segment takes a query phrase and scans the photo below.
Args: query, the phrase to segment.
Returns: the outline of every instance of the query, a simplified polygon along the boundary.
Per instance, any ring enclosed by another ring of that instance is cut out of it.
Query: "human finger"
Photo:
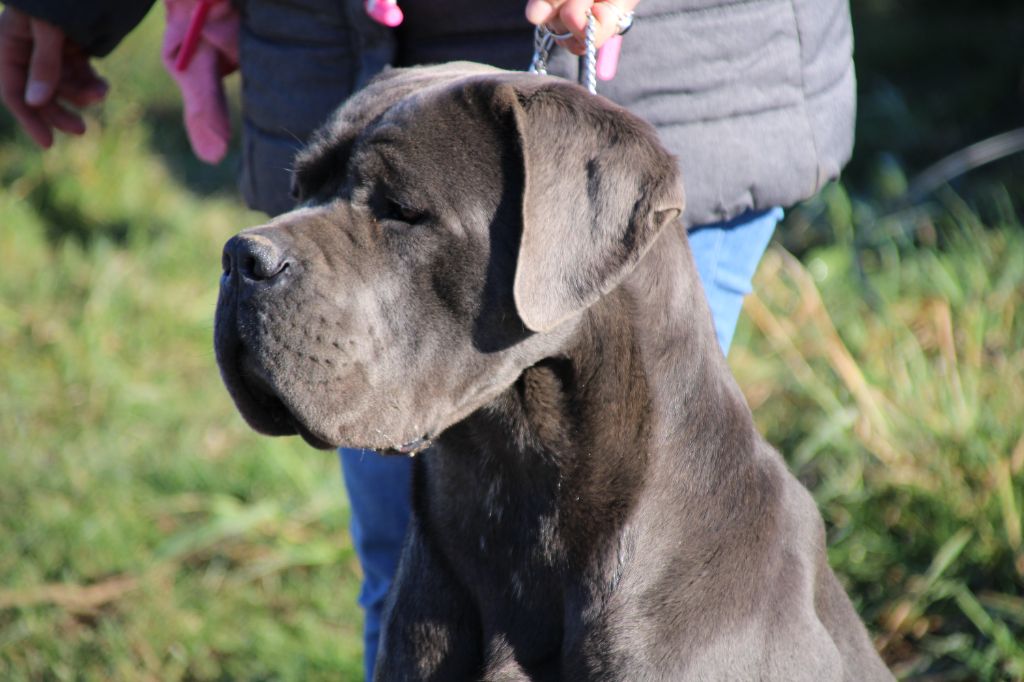
[[[595,30],[594,39],[595,47],[599,48],[620,30],[620,21],[634,10],[640,0],[600,0],[596,3],[592,0],[531,0],[527,3],[526,12],[527,19],[536,25],[544,25],[554,34],[572,33],[571,36],[555,39],[565,48],[579,56],[585,52],[585,33],[589,14],[593,14],[595,21]]]
[[[56,92],[61,76],[65,39],[63,31],[50,23],[37,19],[32,19],[30,23],[32,38],[32,48],[25,91],[25,101],[30,106],[39,107],[51,100]]]
[[[81,116],[62,106],[56,100],[52,100],[39,109],[39,115],[52,129],[56,129],[74,135],[80,135],[84,133],[86,129],[85,123]]]
[[[630,15],[638,4],[640,0],[602,0],[593,4],[592,11],[596,21],[595,40],[596,47],[599,48],[613,36],[618,34],[620,30],[620,22]]]
[[[585,50],[585,30],[588,19],[588,14],[592,14],[595,20],[594,41],[595,48],[600,49],[610,38],[618,33],[620,20],[634,10],[640,0],[623,0],[591,2],[587,0],[567,0],[559,9],[559,19],[573,32],[573,39],[564,41],[561,44],[575,54],[582,55]]]
[[[107,91],[106,85],[98,86],[91,84],[84,84],[67,81],[62,81],[58,88],[56,95],[56,99],[65,101],[79,108],[83,108],[101,101],[104,99]]]
[[[565,0],[557,7],[558,20],[570,31],[576,36],[582,39],[587,25],[587,17],[594,4],[593,0]]]
[[[557,21],[566,27],[568,32],[572,34],[570,38],[558,41],[561,46],[576,55],[584,55],[586,48],[585,35],[589,12],[593,4],[593,0],[566,0],[558,9],[558,17]]]
[[[17,92],[12,92],[6,85],[0,86],[0,97],[15,119],[28,136],[41,147],[48,148],[52,145],[53,139],[52,129],[41,115],[37,109],[27,106],[23,100],[24,82],[19,83],[15,82],[18,86]],[[0,82],[4,78],[0,76]]]
[[[526,7],[526,18],[535,25],[546,27],[555,37],[556,42],[574,52],[576,47],[583,50],[583,28],[586,23],[585,18],[574,28],[566,24],[563,18],[567,5],[575,4],[580,5],[567,12],[566,16],[585,15],[586,9],[580,9],[592,4],[593,0],[529,0]]]
[[[99,76],[92,67],[86,55],[66,51],[62,77],[56,94],[59,99],[66,101],[77,107],[84,107],[102,101],[105,97],[109,89],[107,82]]]
[[[545,25],[557,16],[557,8],[565,0],[529,0],[526,5],[525,14],[528,21],[535,26]]]
[[[40,146],[46,148],[52,144],[53,137],[52,130],[36,110],[28,106],[24,98],[28,67],[31,54],[31,34],[29,16],[8,6],[0,16],[0,98],[26,133]]]

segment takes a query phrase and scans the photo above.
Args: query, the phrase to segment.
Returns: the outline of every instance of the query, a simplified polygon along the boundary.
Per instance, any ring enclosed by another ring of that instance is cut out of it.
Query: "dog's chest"
[[[417,501],[417,512],[428,521],[424,525],[473,600],[485,633],[516,633],[512,636],[530,641],[510,642],[515,649],[523,646],[532,651],[557,651],[562,638],[563,618],[567,605],[578,592],[570,576],[575,575],[567,549],[565,521],[561,505],[561,484],[557,470],[539,463],[531,470],[494,466],[484,458],[474,462],[441,450],[427,455],[420,468],[423,494]]]

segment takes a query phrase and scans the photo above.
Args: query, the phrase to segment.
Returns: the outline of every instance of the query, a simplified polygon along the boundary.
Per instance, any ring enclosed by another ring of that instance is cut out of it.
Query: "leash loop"
[[[533,56],[528,71],[533,74],[542,75],[547,75],[547,64],[551,49],[554,44],[554,37],[550,30],[542,24],[535,27],[534,35],[534,49]]]

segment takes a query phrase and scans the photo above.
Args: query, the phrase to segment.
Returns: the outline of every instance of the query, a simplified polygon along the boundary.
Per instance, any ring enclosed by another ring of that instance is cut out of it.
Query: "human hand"
[[[88,54],[68,39],[60,28],[7,6],[0,16],[0,98],[29,136],[41,147],[48,148],[52,145],[55,130],[77,135],[84,133],[85,123],[80,115],[65,106],[83,107],[102,100],[106,95],[108,86],[91,67]]]
[[[561,45],[575,54],[582,55],[586,49],[584,39],[588,12],[593,14],[596,23],[595,38],[595,47],[599,48],[610,38],[618,33],[620,18],[631,12],[639,4],[639,0],[576,0],[528,0],[526,7],[526,20],[535,25],[546,25],[554,34],[572,32],[572,37],[558,40]]]
[[[165,0],[167,16],[163,45],[161,52],[164,65],[181,90],[183,100],[185,125],[192,148],[198,158],[209,164],[219,163],[227,152],[231,134],[230,117],[222,77],[237,69],[239,62],[239,35],[240,17],[237,9],[228,0]]]

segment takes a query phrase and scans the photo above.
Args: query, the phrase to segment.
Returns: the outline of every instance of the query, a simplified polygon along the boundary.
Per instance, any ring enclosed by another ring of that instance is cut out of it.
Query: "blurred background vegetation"
[[[360,675],[359,569],[348,540],[346,504],[335,458],[293,440],[258,438],[241,422],[220,384],[210,344],[222,241],[262,218],[243,209],[233,186],[237,156],[212,169],[192,160],[181,126],[177,92],[158,64],[159,10],[100,68],[114,86],[109,102],[89,113],[90,133],[40,155],[0,112],[0,678],[5,680],[358,679]],[[761,267],[730,360],[761,427],[815,494],[828,524],[831,559],[884,654],[901,678],[923,680],[1024,680],[1024,153],[1011,153],[1024,125],[1024,5],[1017,0],[853,0],[861,104],[855,157],[842,180],[792,212]],[[1007,132],[985,147],[971,145]]]

